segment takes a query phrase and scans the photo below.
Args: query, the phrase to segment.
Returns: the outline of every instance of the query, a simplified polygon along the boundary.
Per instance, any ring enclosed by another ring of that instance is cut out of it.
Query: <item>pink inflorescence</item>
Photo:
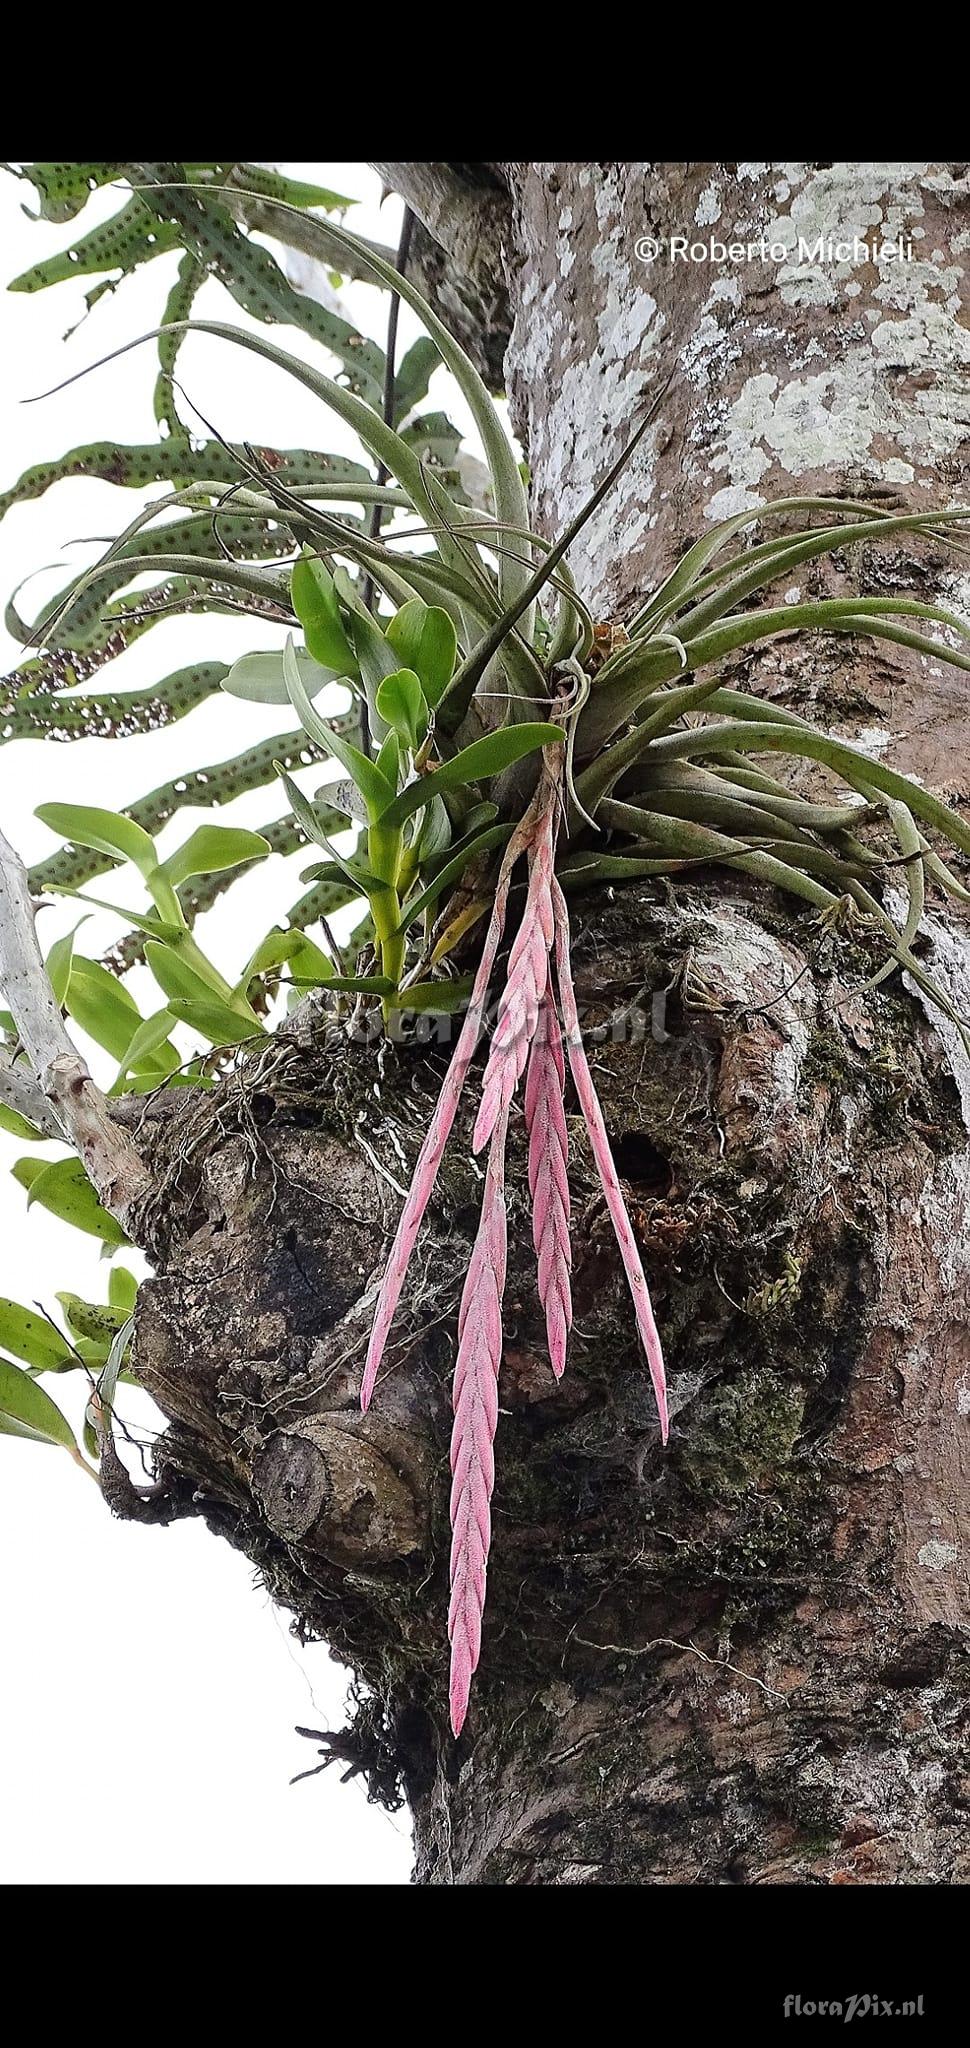
[[[506,1253],[505,1158],[509,1116],[516,1088],[528,1062],[525,1095],[534,1242],[551,1365],[561,1377],[572,1319],[564,1057],[553,984],[558,984],[566,1054],[619,1247],[655,1392],[663,1442],[669,1434],[664,1364],[643,1267],[613,1161],[606,1128],[580,1035],[571,967],[568,910],[553,868],[560,769],[547,756],[540,794],[510,841],[500,871],[493,910],[466,1018],[419,1158],[382,1282],[361,1388],[361,1407],[367,1410],[410,1258],[431,1195],[481,1029],[491,975],[504,927],[513,867],[524,852],[529,858],[529,885],[522,920],[512,948],[495,1032],[485,1069],[472,1149],[489,1147],[480,1224],[462,1295],[453,1393],[451,1598],[449,1612],[451,1725],[457,1737],[465,1721],[472,1678],[479,1661],[490,1537]]]

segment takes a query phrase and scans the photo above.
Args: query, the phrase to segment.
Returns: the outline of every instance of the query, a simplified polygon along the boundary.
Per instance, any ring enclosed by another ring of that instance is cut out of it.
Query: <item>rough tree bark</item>
[[[575,1122],[577,1330],[561,1387],[547,1367],[522,1198],[514,1198],[493,1550],[482,1662],[461,1744],[447,1734],[446,1643],[448,1384],[455,1314],[480,1185],[459,1124],[374,1405],[363,1420],[356,1402],[376,1280],[442,1069],[442,1053],[328,1043],[311,1018],[219,1095],[146,1120],[138,1138],[163,1184],[144,1224],[159,1270],[140,1298],[137,1369],[171,1419],[158,1456],[171,1490],[256,1561],[270,1590],[361,1676],[361,1706],[343,1749],[388,1799],[400,1785],[414,1812],[418,1878],[430,1883],[913,1882],[966,1879],[967,1535],[970,1076],[956,1040],[898,980],[860,995],[872,958],[853,931],[832,930],[756,888],[703,877],[673,891],[652,884],[576,904],[578,982],[595,1023],[665,990],[665,1037],[604,1033],[593,1062],[651,1278],[671,1371],[672,1435],[663,1453],[614,1245]],[[555,164],[458,167],[502,174],[513,208],[503,248],[514,316],[508,387],[533,470],[537,517],[552,533],[623,445],[654,377],[673,373],[659,421],[582,544],[576,570],[600,617],[617,619],[709,520],[793,490],[888,494],[922,507],[966,495],[969,217],[966,165]],[[759,694],[824,716],[952,798],[968,797],[962,681],[885,643],[780,641],[736,670]],[[911,233],[912,261],[641,263],[637,237],[874,239]],[[854,564],[868,588],[942,589],[966,611],[970,586],[933,547],[895,546]],[[970,953],[956,923],[936,917],[933,968],[970,1007]],[[803,589],[838,588],[848,566],[838,557],[798,579]]]

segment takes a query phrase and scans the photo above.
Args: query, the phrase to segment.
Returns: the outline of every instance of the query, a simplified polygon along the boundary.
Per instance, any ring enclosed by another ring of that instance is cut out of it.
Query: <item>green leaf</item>
[[[284,704],[290,701],[285,679],[282,652],[251,652],[238,658],[222,679],[221,687],[230,695],[249,701],[277,704]],[[311,699],[325,687],[342,678],[346,681],[346,672],[323,667],[315,661],[305,648],[295,649],[295,657],[306,694]]]
[[[156,379],[153,400],[155,418],[164,434],[182,439],[184,433],[177,402],[174,380],[174,373],[183,338],[178,334],[168,334],[158,340],[159,373]],[[197,295],[206,279],[205,268],[190,251],[182,255],[176,279],[166,301],[163,314],[163,325],[189,318]]]
[[[384,738],[377,757],[376,767],[390,788],[396,790],[400,776],[401,760],[401,751],[399,735],[391,728]]]
[[[290,699],[309,737],[342,765],[364,797],[370,815],[377,817],[395,793],[373,762],[322,720],[309,701],[298,669],[292,637],[288,636],[283,658],[285,676]]]
[[[125,168],[121,163],[47,162],[31,162],[20,166],[18,174],[33,185],[38,195],[40,207],[40,217],[51,222],[62,223],[78,214],[87,203],[92,191],[116,178]]]
[[[300,931],[276,927],[267,934],[253,953],[237,983],[237,993],[245,997],[253,980],[272,971],[287,962],[291,962],[291,971],[304,980],[315,978],[319,985],[329,980],[333,972],[332,964],[317,946]]]
[[[361,607],[353,583],[344,570],[338,570],[335,581],[339,590],[347,598],[349,623],[359,671],[366,695],[375,736],[380,740],[384,735],[384,726],[377,708],[376,698],[379,687],[385,676],[393,673],[398,665],[398,658],[387,642],[382,631],[368,612]],[[379,582],[387,582],[386,571],[374,564],[374,573]]]
[[[265,857],[270,850],[267,840],[258,833],[240,828],[206,824],[197,828],[183,845],[162,864],[161,871],[174,887],[192,876],[219,872]]]
[[[183,926],[168,923],[155,912],[142,913],[133,911],[128,907],[97,898],[77,888],[52,880],[46,885],[51,892],[88,904],[110,913],[150,936],[173,942],[180,936]],[[153,875],[157,876],[160,870],[152,870]]]
[[[236,168],[236,184],[258,195],[281,200],[296,208],[318,208],[328,211],[343,211],[357,203],[353,199],[325,187],[292,179],[280,173],[268,171],[264,167],[247,163]]]
[[[431,864],[449,848],[453,838],[452,823],[443,798],[438,795],[426,809],[422,822],[414,834],[414,852],[422,868]]]
[[[108,1286],[108,1298],[111,1306],[124,1309],[129,1316],[134,1310],[138,1289],[138,1279],[124,1266],[116,1265],[110,1270]]]
[[[528,527],[528,506],[515,455],[502,422],[484,384],[462,349],[407,276],[401,276],[365,243],[329,222],[326,229],[328,236],[346,248],[376,279],[399,294],[416,312],[459,385],[481,435],[492,478],[497,520],[520,529]],[[502,557],[500,561],[500,587],[503,605],[509,603],[524,588],[529,576],[528,567]],[[526,621],[525,638],[532,637]]]
[[[174,1015],[189,1025],[216,1046],[241,1043],[264,1034],[264,1028],[257,1019],[248,1019],[218,1000],[210,990],[204,998],[171,997],[169,1006]]]
[[[4,1358],[0,1358],[0,1433],[18,1436],[29,1440],[65,1448],[75,1457],[80,1457],[74,1434],[67,1420],[50,1396],[28,1373]]]
[[[128,1318],[129,1311],[121,1307],[90,1303],[72,1292],[64,1291],[57,1294],[57,1298],[69,1327],[76,1337],[107,1346]],[[73,1365],[77,1362],[72,1357],[69,1362]]]
[[[286,789],[294,819],[307,837],[330,855],[329,868],[332,864],[361,894],[390,887],[359,860],[346,858],[331,843],[321,826],[312,806],[292,779],[280,767],[278,771]],[[317,880],[323,878],[318,867],[300,876],[305,880],[311,872]]]
[[[8,1352],[38,1371],[57,1371],[74,1362],[64,1338],[37,1309],[27,1307],[6,1298],[0,1298],[0,1350]]]
[[[364,897],[374,886],[384,886],[368,871],[353,863],[331,860],[314,864],[301,872],[300,881],[314,883],[317,887],[331,885],[341,894],[322,906],[324,916],[351,901],[355,897]],[[296,916],[297,906],[294,906],[294,921],[313,922],[310,911],[301,912],[300,917]]]
[[[234,484],[243,481],[250,458],[244,445],[214,441],[190,441],[173,435],[154,443],[132,444],[104,441],[74,447],[57,461],[44,462],[27,469],[5,493],[0,493],[0,519],[17,503],[42,496],[52,485],[64,477],[81,476],[98,478],[120,487],[140,489],[162,481],[182,486],[200,482]],[[271,463],[275,479],[290,489],[333,488],[336,497],[351,496],[355,487],[374,488],[364,464],[312,450],[262,449],[263,456]]]
[[[65,1005],[71,974],[75,936],[86,919],[82,917],[70,932],[53,943],[46,957],[45,964],[55,1001],[60,1009]]]
[[[468,1001],[473,987],[473,977],[469,976],[456,981],[440,980],[414,984],[400,992],[397,1005],[402,1011],[433,1012],[449,1014],[458,1010]]]
[[[131,820],[113,812],[93,807],[54,802],[39,806],[35,812],[37,818],[74,845],[87,846],[118,860],[130,860],[145,877],[156,866],[157,856],[154,843],[149,834]]]
[[[431,378],[438,367],[440,359],[436,347],[428,336],[420,336],[404,355],[396,371],[394,383],[394,423],[399,426],[426,395]]]
[[[386,638],[406,667],[416,672],[429,705],[436,705],[451,679],[457,655],[457,637],[454,624],[448,613],[438,607],[429,607],[418,597],[401,607],[387,627]]]
[[[138,165],[139,178],[153,181],[142,187],[140,196],[164,221],[175,219],[184,244],[217,276],[244,310],[264,325],[280,321],[303,329],[339,358],[350,383],[379,406],[384,366],[382,350],[346,320],[291,285],[273,254],[240,230],[228,209],[220,203],[214,191],[195,185],[190,192],[173,188],[173,181],[180,180],[182,167],[166,163]],[[294,209],[301,221],[307,217]]]
[[[23,1177],[16,1171],[19,1166],[28,1165],[28,1209],[36,1202],[72,1226],[99,1238],[107,1245],[124,1245],[129,1241],[117,1220],[103,1208],[80,1160],[68,1158],[49,1164],[41,1162],[39,1172],[34,1171],[36,1161],[18,1162],[13,1171],[18,1179]]]
[[[70,663],[55,655],[25,665],[13,674],[19,690],[0,700],[0,743],[17,738],[56,737],[59,742],[91,737],[128,737],[179,720],[217,690],[226,665],[211,662],[178,672],[147,689],[116,693],[63,695],[63,690],[70,678]],[[51,686],[47,694],[34,686],[46,678]]]
[[[429,886],[415,899],[406,906],[399,928],[401,933],[435,903],[446,888],[459,879],[472,858],[508,841],[511,828],[507,825],[497,825],[463,843],[453,859],[438,870]]]
[[[124,1056],[142,1019],[136,1003],[119,979],[97,961],[75,956],[66,1001],[68,1012],[87,1034],[119,1061]],[[164,1056],[152,1052],[139,1061],[140,1070],[155,1073],[161,1080],[170,1069]],[[178,1064],[178,1055],[170,1048],[174,1064]]]
[[[134,1317],[131,1313],[115,1334],[111,1342],[103,1372],[99,1378],[97,1391],[103,1409],[109,1416],[115,1397],[117,1385],[134,1331]]]
[[[259,1021],[241,997],[237,1007],[231,1007],[197,969],[184,958],[178,949],[149,940],[145,947],[145,961],[167,999],[174,1015],[185,1018],[185,1011],[176,1005],[176,999],[205,1004],[229,1011],[236,1023],[245,1026],[244,1035],[248,1036],[263,1029]]]
[[[90,233],[76,240],[66,249],[40,262],[11,281],[8,290],[29,293],[77,277],[120,269],[129,274],[136,266],[179,246],[176,229],[157,221],[138,198],[133,198],[117,214]]]
[[[25,1190],[29,1190],[34,1180],[44,1171],[47,1164],[44,1160],[25,1155],[15,1162],[11,1170],[12,1175]]]
[[[413,753],[417,751],[426,733],[428,721],[427,704],[418,675],[410,668],[402,668],[383,678],[376,691],[376,705],[380,716],[405,742]],[[379,760],[379,766],[384,767],[383,761]]]
[[[328,990],[336,992],[347,992],[373,994],[383,997],[393,996],[397,990],[397,984],[388,977],[379,975],[355,977],[345,977],[333,975],[328,982]],[[299,977],[293,975],[292,980],[293,985],[298,987],[304,985]],[[311,986],[317,985],[311,981],[306,985]]]
[[[120,1059],[119,1069],[108,1095],[121,1093],[132,1072],[145,1072],[145,1062],[165,1048],[164,1057],[169,1071],[173,1072],[180,1063],[174,1047],[170,1044],[169,1036],[174,1020],[167,1007],[156,1012],[139,1024]]]
[[[551,724],[524,723],[504,728],[473,743],[449,761],[408,785],[381,815],[381,823],[389,828],[399,826],[416,810],[428,803],[437,795],[495,775],[523,757],[545,746],[562,743],[564,736],[563,728]]]
[[[44,1142],[47,1138],[47,1133],[41,1131],[28,1120],[6,1104],[0,1103],[0,1128],[21,1140],[32,1142]]]
[[[314,661],[343,675],[356,675],[356,661],[345,631],[331,574],[322,559],[305,553],[294,566],[291,576],[291,601],[303,628],[307,648]]]

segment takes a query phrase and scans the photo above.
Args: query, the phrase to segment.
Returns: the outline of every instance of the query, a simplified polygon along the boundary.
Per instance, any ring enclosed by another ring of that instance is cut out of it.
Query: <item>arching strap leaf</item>
[[[270,476],[289,489],[308,490],[333,484],[371,483],[371,472],[360,462],[311,450],[282,450],[258,445],[248,451],[240,444],[225,444],[212,440],[193,445],[183,431],[157,443],[127,445],[105,441],[75,447],[58,460],[32,465],[0,498],[0,520],[14,505],[41,497],[53,484],[72,476],[93,477],[135,490],[162,481],[180,486],[198,482],[237,483],[247,476],[253,463],[264,467]],[[159,336],[159,349],[167,339],[179,343],[183,336]]]

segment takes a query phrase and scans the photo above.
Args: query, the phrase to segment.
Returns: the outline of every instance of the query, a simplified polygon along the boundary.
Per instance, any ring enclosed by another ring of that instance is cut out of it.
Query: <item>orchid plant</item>
[[[57,1001],[119,1059],[115,1088],[204,1085],[261,1034],[284,979],[294,1002],[309,987],[339,1019],[347,995],[391,1023],[411,1011],[464,1009],[464,1018],[384,1270],[361,1384],[361,1407],[370,1405],[404,1280],[478,1046],[520,862],[528,877],[482,1077],[471,1149],[485,1158],[481,1217],[458,1310],[451,1458],[451,1724],[460,1734],[480,1653],[488,1560],[507,1246],[505,1149],[522,1079],[534,1250],[552,1372],[562,1376],[572,1320],[566,1065],[613,1224],[666,1442],[668,1423],[663,1359],[643,1266],[583,1044],[572,972],[566,892],[655,876],[742,874],[835,918],[846,904],[880,948],[872,985],[900,968],[961,1032],[967,1027],[916,951],[928,887],[967,903],[970,893],[944,848],[970,855],[970,830],[950,806],[838,735],[723,678],[725,660],[791,633],[873,637],[968,671],[970,625],[952,610],[905,596],[779,599],[795,571],[836,552],[919,534],[959,549],[970,507],[911,514],[833,498],[790,497],[718,524],[688,550],[626,628],[603,635],[569,574],[568,548],[662,404],[663,391],[585,509],[553,545],[531,529],[525,482],[503,423],[479,375],[407,275],[333,218],[347,202],[246,165],[51,166],[23,166],[49,219],[79,212],[90,186],[124,174],[130,193],[118,221],[16,282],[27,290],[102,264],[128,270],[175,246],[184,251],[179,283],[151,340],[160,358],[155,410],[170,430],[155,449],[87,448],[21,478],[0,510],[72,472],[171,484],[33,624],[6,615],[31,651],[9,686],[5,735],[132,731],[185,715],[204,694],[291,706],[298,728],[200,774],[217,803],[279,778],[289,809],[257,834],[206,825],[164,861],[153,836],[200,785],[190,774],[115,813],[49,804],[39,814],[67,843],[31,875],[33,887],[75,894],[113,862],[131,862],[149,894],[108,968],[65,947],[47,962]],[[173,365],[189,331],[262,357],[356,433],[365,461],[196,440],[182,420]],[[168,678],[152,692],[92,696],[86,686],[102,664],[174,609],[244,611],[279,624],[281,648]],[[260,225],[346,271],[404,299],[427,333],[398,367],[338,317],[294,293],[273,258],[245,232],[258,203]],[[252,860],[310,845],[324,855],[301,877],[309,888],[239,970],[227,975],[206,958],[192,931],[197,916]],[[300,325],[343,366],[335,378],[257,332],[190,316],[196,290],[214,269],[248,311]],[[488,464],[488,503],[469,504],[454,463],[458,438],[441,416],[417,412],[436,363],[444,362],[468,406]],[[0,1425],[31,1434],[38,1373],[52,1368],[13,1313],[20,1351],[2,1366]],[[22,1050],[9,1017],[0,1086],[7,1124],[40,1143],[49,1135],[18,1110]],[[143,1019],[116,973],[146,959],[166,1000]],[[778,772],[815,762],[836,787],[808,799]],[[37,1199],[45,1176],[68,1166],[77,1207],[77,1161],[15,1167]],[[293,777],[313,760],[338,768],[311,799]],[[350,947],[335,940],[330,915],[356,903],[359,920]],[[185,1057],[171,1033],[188,1028],[210,1048]],[[95,1202],[84,1224],[111,1239],[112,1218]],[[904,911],[884,899],[886,880],[902,884]],[[159,580],[125,596],[147,572]]]

